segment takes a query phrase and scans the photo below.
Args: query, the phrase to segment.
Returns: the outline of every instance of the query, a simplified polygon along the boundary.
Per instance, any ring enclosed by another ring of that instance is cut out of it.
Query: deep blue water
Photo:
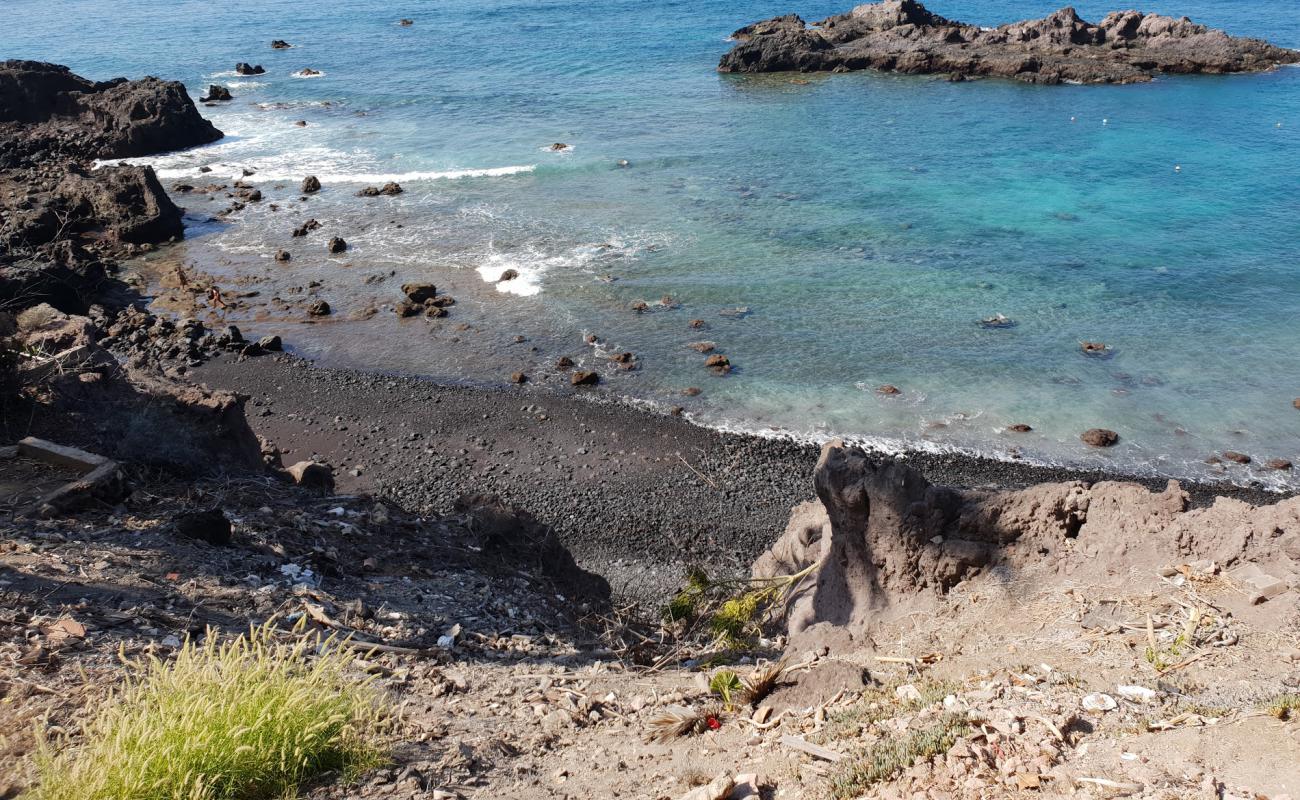
[[[309,214],[349,230],[352,262],[465,285],[515,267],[523,295],[501,295],[504,319],[542,324],[559,341],[592,329],[642,356],[643,371],[609,381],[612,392],[687,407],[700,421],[751,428],[849,434],[906,446],[951,447],[1075,464],[1107,463],[1179,476],[1214,476],[1204,458],[1223,449],[1300,460],[1300,318],[1300,69],[1244,76],[1171,78],[1124,87],[1033,87],[998,81],[962,83],[878,74],[810,76],[805,86],[782,76],[720,76],[713,70],[730,31],[750,21],[794,10],[811,20],[849,8],[833,2],[374,2],[212,2],[7,0],[0,55],[62,62],[90,77],[157,75],[183,80],[195,96],[210,82],[226,83],[237,96],[229,107],[204,110],[230,137],[213,147],[153,160],[166,178],[192,180],[202,164],[224,179],[242,169],[299,217],[292,184],[310,172],[327,184]],[[277,272],[265,256],[290,241],[287,217],[253,205],[232,225],[195,224],[186,256],[206,270],[284,291],[317,277],[338,310],[391,297],[306,254]],[[297,329],[291,340],[303,351],[341,363],[448,375],[457,364],[385,313],[366,322]],[[1294,3],[1161,0],[1144,7],[1300,48]],[[1051,12],[1050,2],[954,0],[931,7],[945,16],[988,25]],[[727,378],[709,377],[685,342],[714,339],[739,368]],[[1076,437],[1094,425],[1115,428],[1124,440],[1111,452],[1087,452]],[[408,189],[400,198],[361,201],[354,191],[392,176]],[[626,306],[669,294],[684,307],[636,316]],[[227,70],[242,59],[267,66],[268,75],[240,80]],[[1103,340],[1115,349],[1108,360],[1082,356],[1081,340]],[[1019,322],[1012,330],[984,330],[975,322],[999,312]],[[1281,475],[1233,465],[1230,479],[1279,481]],[[1112,7],[1088,1],[1077,10],[1096,20]],[[719,308],[750,308],[744,319],[722,319]],[[1009,423],[1030,423],[1032,435],[1006,435]],[[326,73],[310,80],[290,76],[305,65]],[[882,398],[873,389],[888,382],[903,393]],[[685,329],[696,316],[711,323],[701,334]],[[677,395],[688,384],[706,389],[697,399]],[[295,49],[271,51],[271,38],[289,39]],[[544,150],[558,140],[574,147],[561,155]]]

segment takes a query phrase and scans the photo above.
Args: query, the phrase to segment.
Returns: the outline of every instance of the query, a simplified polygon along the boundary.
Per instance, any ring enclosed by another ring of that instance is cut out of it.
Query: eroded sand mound
[[[1223,497],[1207,508],[1190,509],[1188,495],[1173,481],[1159,494],[1133,483],[1047,483],[1016,491],[973,492],[931,485],[918,471],[885,457],[875,457],[836,441],[824,447],[813,478],[818,500],[796,506],[785,534],[753,565],[756,578],[791,574],[815,563],[819,565],[791,596],[787,617],[790,634],[837,641],[865,633],[875,621],[929,604],[960,583],[1001,585],[1017,580],[1067,575],[1076,580],[1117,581],[1137,572],[1148,574],[1171,565],[1207,561],[1239,575],[1243,591],[1262,602],[1300,585],[1300,497],[1260,507]]]

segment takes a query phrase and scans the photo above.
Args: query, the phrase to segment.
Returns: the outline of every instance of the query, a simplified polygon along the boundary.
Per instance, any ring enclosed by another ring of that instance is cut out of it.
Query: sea
[[[229,0],[5,0],[0,11],[0,56],[59,62],[90,78],[158,76],[182,81],[196,99],[213,83],[229,88],[234,100],[200,110],[228,135],[211,146],[147,159],[166,184],[243,180],[266,198],[223,216],[229,197],[176,196],[187,209],[187,240],[168,255],[241,299],[232,310],[204,312],[261,332],[283,333],[288,348],[329,364],[499,385],[517,368],[539,385],[570,391],[551,363],[563,353],[606,376],[598,395],[671,408],[714,427],[816,439],[839,435],[890,450],[939,450],[1141,474],[1296,488],[1295,472],[1263,468],[1268,459],[1300,460],[1300,187],[1300,69],[1246,75],[1169,77],[1129,86],[1041,86],[874,73],[740,76],[715,72],[733,29],[791,11],[813,21],[851,7],[826,0],[436,0]],[[1139,7],[1300,48],[1300,19],[1291,0],[1150,0]],[[987,26],[1051,13],[1044,0],[935,0],[932,12]],[[445,320],[400,320],[389,309],[406,281],[433,281],[459,299]],[[582,341],[596,333],[609,351],[634,351],[639,369],[624,372]],[[1083,446],[1079,433],[1098,426],[1119,432],[1120,444],[1104,451]],[[734,369],[714,376],[690,344],[707,339]],[[299,310],[307,297],[326,298],[335,313],[309,320]],[[357,191],[392,180],[406,190],[396,197],[361,198]],[[297,185],[308,174],[319,177],[323,191],[301,200]],[[1075,8],[1094,22],[1113,7],[1087,0]],[[289,231],[310,216],[323,230],[296,240]],[[263,65],[265,74],[241,78],[232,70],[237,61]],[[1212,463],[1224,450],[1248,454],[1253,464]],[[329,257],[324,239],[346,237],[347,254]],[[287,265],[270,258],[279,247],[295,254]],[[1081,342],[1104,342],[1102,353],[1085,354]]]

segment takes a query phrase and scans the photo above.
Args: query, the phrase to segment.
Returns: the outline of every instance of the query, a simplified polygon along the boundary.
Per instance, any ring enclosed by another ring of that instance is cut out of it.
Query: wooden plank
[[[26,437],[18,443],[19,455],[56,465],[83,471],[89,471],[108,463],[109,459],[77,448],[60,445],[34,437]]]
[[[834,763],[844,759],[844,754],[808,742],[800,737],[790,735],[786,735],[779,740],[782,745],[819,759]]]

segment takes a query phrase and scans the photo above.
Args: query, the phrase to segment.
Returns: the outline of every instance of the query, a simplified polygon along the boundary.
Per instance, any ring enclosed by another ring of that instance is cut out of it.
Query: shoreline
[[[492,493],[552,526],[583,567],[606,576],[619,596],[652,603],[678,587],[687,567],[698,566],[725,574],[747,574],[752,561],[784,531],[792,506],[813,498],[812,475],[820,448],[816,444],[715,430],[678,417],[653,413],[622,402],[597,402],[540,387],[495,388],[439,382],[431,378],[328,367],[288,354],[254,359],[217,358],[194,370],[191,377],[204,385],[248,394],[247,417],[255,432],[283,448],[285,463],[314,458],[333,466],[339,493],[372,493],[390,498],[419,513],[448,513],[456,499],[464,494]],[[921,471],[932,483],[970,489],[1016,489],[1048,481],[1129,481],[1159,492],[1168,481],[1106,472],[1039,466],[954,454],[911,453],[897,458]],[[1275,503],[1286,495],[1233,486],[1180,482],[1198,507],[1225,496],[1258,505]]]
[[[598,371],[602,385],[585,399],[666,413],[677,407],[695,425],[724,434],[790,441],[816,449],[832,437],[917,462],[985,464],[971,475],[986,475],[988,485],[1027,485],[1037,481],[1031,476],[1080,476],[1089,480],[1116,478],[1161,487],[1169,480],[1206,488],[1207,493],[1255,496],[1275,501],[1300,492],[1284,482],[1289,472],[1265,469],[1262,458],[1244,466],[1222,461],[1213,468],[1226,478],[1218,482],[1177,468],[1191,469],[1191,461],[1163,465],[1154,457],[1143,464],[1094,464],[1084,461],[1090,455],[1098,461],[1118,455],[1081,446],[1079,460],[1055,462],[1032,443],[985,433],[985,443],[947,442],[914,432],[876,433],[789,431],[747,418],[744,407],[729,409],[708,390],[716,376],[699,375],[702,397],[683,396],[678,384],[655,373],[657,359],[643,364],[638,340],[584,341],[593,330],[579,319],[562,326],[539,311],[540,299],[503,293],[473,269],[437,265],[425,268],[419,277],[458,299],[447,319],[392,319],[398,281],[409,279],[382,261],[370,264],[364,257],[348,262],[339,275],[317,270],[297,278],[296,294],[282,291],[296,273],[286,277],[268,263],[275,241],[262,246],[263,254],[231,253],[223,264],[195,259],[182,241],[125,265],[141,282],[151,310],[179,319],[193,315],[215,329],[234,323],[249,333],[282,335],[287,351],[324,368],[411,376],[445,385],[491,390],[509,389],[511,373],[525,373],[530,389],[568,394],[570,370],[555,367],[556,358],[571,358],[574,369]],[[183,264],[193,280],[219,282],[244,307],[233,312],[215,312],[178,288],[171,273]],[[328,317],[310,317],[303,309],[315,298],[328,298],[334,312]],[[637,368],[628,372],[608,356],[623,350],[637,351]],[[364,279],[366,295],[340,297]],[[320,275],[306,291],[298,287],[309,278]]]

